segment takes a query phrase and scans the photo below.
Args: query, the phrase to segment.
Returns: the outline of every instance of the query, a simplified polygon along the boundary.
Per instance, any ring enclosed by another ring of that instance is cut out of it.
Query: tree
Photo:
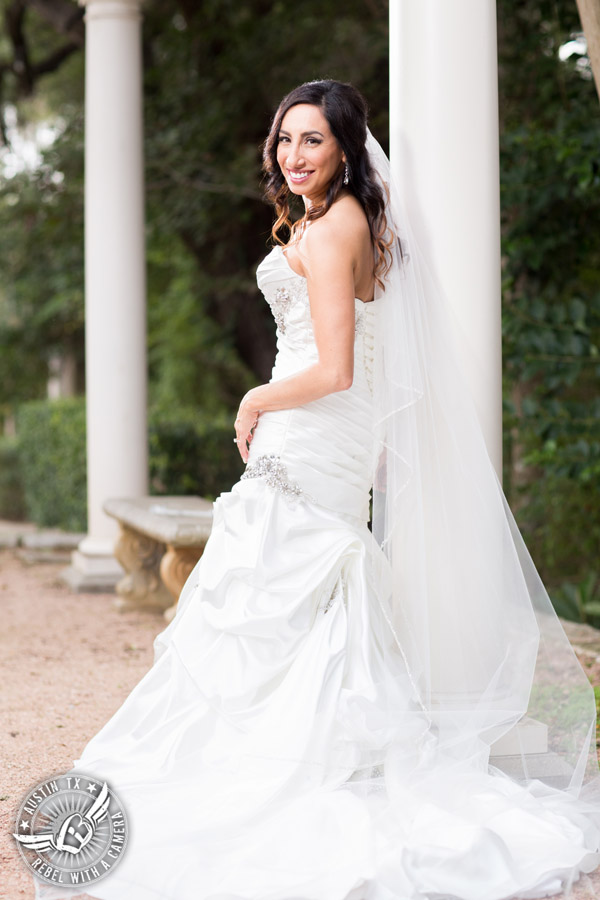
[[[21,99],[32,95],[40,79],[60,68],[69,57],[83,48],[85,35],[83,21],[83,9],[68,0],[3,0],[0,7],[4,20],[4,31],[2,45],[3,57],[0,61],[0,136],[6,145],[8,141],[3,111],[6,101]],[[42,49],[44,55],[34,61],[32,46],[38,51]]]
[[[274,107],[283,94],[299,81],[328,75],[356,82],[373,100],[373,113],[385,130],[387,97],[387,4],[306,0],[300,13],[279,3],[208,0],[199,4],[169,0],[152,0],[144,6],[144,73],[151,383],[152,398],[169,408],[174,404],[233,407],[251,382],[269,378],[274,352],[274,326],[256,287],[253,270],[266,249],[272,216],[261,195],[260,151]],[[63,159],[81,151],[81,71],[67,62],[43,83],[49,106],[67,123],[60,143],[47,157],[65,175],[61,185],[33,185],[40,197],[49,191],[62,217],[75,223],[81,220],[82,183],[80,170],[64,171]],[[30,326],[30,311],[23,302],[24,281],[29,282],[28,295],[42,297],[41,273],[14,264],[0,240],[0,257],[8,261],[2,286],[13,311],[13,337]],[[22,0],[20,30],[29,58],[35,58],[38,37],[47,28],[53,4]],[[6,223],[27,217],[26,196],[8,182],[0,194],[0,219]],[[54,240],[45,265],[65,271],[59,235],[42,234],[39,216],[34,212],[36,241]],[[53,292],[52,307],[63,312],[78,332],[81,323],[80,264],[78,280],[79,307],[73,310],[69,296]],[[15,73],[17,46],[12,39],[13,65],[6,65],[6,96],[16,99],[25,91]],[[64,230],[65,253],[81,252],[81,240]],[[49,350],[48,337],[42,329],[38,335],[41,353]],[[31,249],[31,242],[20,241],[24,258]],[[66,16],[59,17],[64,34]]]
[[[589,73],[572,58],[561,63],[558,50],[579,28],[575,2],[499,2],[503,256],[503,298],[506,450],[505,487],[545,577],[555,582],[566,576],[582,579],[597,565],[597,548],[600,537],[600,399],[597,394],[600,368],[600,168],[598,155],[599,123],[597,101]]]

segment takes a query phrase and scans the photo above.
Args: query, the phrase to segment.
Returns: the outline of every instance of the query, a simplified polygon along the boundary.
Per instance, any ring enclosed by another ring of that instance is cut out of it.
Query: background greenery
[[[581,28],[575,2],[512,3],[501,0],[499,17],[501,146],[501,189],[503,228],[503,331],[505,422],[505,489],[531,552],[547,581],[556,588],[552,596],[559,611],[574,617],[592,617],[598,625],[600,521],[600,209],[600,109],[592,81],[583,77],[577,54],[564,63],[558,59],[558,48]]]
[[[41,526],[59,526],[74,531],[85,531],[87,523],[86,496],[86,429],[84,396],[52,400],[29,401],[20,405],[17,418],[19,441],[3,438],[0,442],[0,473],[0,503],[12,504]],[[201,485],[203,497],[213,499],[239,479],[244,467],[231,438],[231,425],[229,417],[175,409],[167,415],[153,411],[149,418],[149,463],[151,492],[157,494],[178,494],[195,493]]]
[[[272,215],[261,195],[260,150],[274,107],[286,91],[302,80],[327,76],[353,81],[365,94],[371,106],[371,128],[387,144],[387,2],[306,0],[299,9],[280,2],[217,0],[146,0],[143,26],[148,276],[148,331],[153,491],[215,494],[236,477],[224,439],[240,397],[250,385],[268,378],[274,353],[274,326],[255,285],[255,267],[266,251]],[[532,554],[562,613],[597,620],[594,603],[600,602],[597,549],[600,544],[600,343],[600,109],[593,85],[576,55],[561,63],[557,49],[580,30],[575,0],[498,0],[503,260],[505,490]],[[0,0],[0,103],[4,113],[16,107],[21,125],[52,119],[61,133],[34,170],[0,178],[0,416],[8,425],[22,403],[45,397],[49,358],[57,351],[68,354],[77,362],[77,392],[84,393],[83,326],[83,11],[71,0]],[[0,515],[24,513],[15,481],[0,475]],[[5,472],[20,459],[14,439],[0,444],[0,465]],[[52,459],[51,439],[39,435],[40,466]],[[25,486],[27,514],[45,522]],[[20,471],[38,466],[23,448]],[[18,440],[25,439],[27,414],[18,419]]]

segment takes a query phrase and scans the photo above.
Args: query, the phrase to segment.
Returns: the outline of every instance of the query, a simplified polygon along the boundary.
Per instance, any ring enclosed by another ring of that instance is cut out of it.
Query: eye
[[[321,142],[322,141],[318,139],[313,137],[309,137],[308,139],[307,137],[307,142],[319,145]]]
[[[279,135],[278,138],[278,143],[283,143],[281,142],[289,141],[289,139],[288,137],[283,135]]]

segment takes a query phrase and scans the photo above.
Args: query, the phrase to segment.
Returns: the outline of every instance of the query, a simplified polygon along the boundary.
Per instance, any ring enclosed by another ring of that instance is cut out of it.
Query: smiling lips
[[[298,184],[303,182],[311,175],[314,170],[309,170],[295,171],[287,169],[288,175],[291,181]]]

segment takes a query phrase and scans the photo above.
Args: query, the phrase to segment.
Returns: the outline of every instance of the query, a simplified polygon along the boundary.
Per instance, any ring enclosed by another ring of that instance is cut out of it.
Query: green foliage
[[[596,572],[592,571],[581,583],[564,582],[558,590],[553,594],[552,601],[557,613],[565,618],[577,621],[586,622],[596,627],[600,627],[600,581]]]
[[[193,407],[205,416],[216,415],[236,408],[242,396],[257,381],[240,359],[231,340],[208,315],[199,300],[209,289],[195,261],[177,237],[169,241],[164,238],[160,241],[150,242],[148,260],[152,275],[149,291],[148,316],[148,350],[151,405],[155,409],[168,412],[182,408]]]
[[[144,39],[147,47],[145,73],[146,180],[149,229],[149,308],[156,349],[165,348],[164,356],[187,352],[205,401],[213,389],[203,384],[208,370],[197,354],[188,354],[191,340],[230,355],[235,352],[255,381],[269,378],[275,350],[273,321],[255,283],[255,267],[266,251],[273,211],[263,203],[261,185],[261,146],[277,103],[288,90],[303,80],[328,76],[351,80],[364,89],[372,104],[375,127],[386,131],[387,81],[387,4],[309,0],[297,11],[282,3],[239,3],[234,0],[206,0],[198,4],[177,4],[169,0],[154,0],[145,6]],[[156,277],[154,241],[162,256],[168,237],[176,235],[197,266],[196,290],[188,304],[180,295],[167,305],[165,291],[156,294],[152,286]],[[227,365],[225,394],[239,397],[241,384]],[[166,307],[177,314],[168,331],[154,330],[154,319],[164,322]],[[212,354],[210,365],[223,372],[221,359]],[[169,364],[160,371],[168,378]]]
[[[50,357],[55,351],[74,354],[81,370],[83,365],[84,317],[83,284],[83,131],[82,114],[73,112],[68,129],[45,154],[43,164],[35,172],[22,172],[0,183],[0,408],[14,408],[18,402],[44,395]]]
[[[3,468],[0,480],[0,503],[4,497],[4,461],[8,460],[7,472],[14,472],[17,466],[16,454],[24,488],[26,517],[40,526],[56,526],[75,531],[86,531],[86,444],[85,399],[80,397],[62,400],[28,402],[19,407],[17,419],[19,438],[17,443],[0,445],[0,464]],[[227,416],[205,416],[190,408],[166,413],[154,409],[149,418],[150,450],[150,494],[193,495],[214,499],[238,480],[244,468],[233,439],[232,418]],[[16,491],[13,502],[19,498]]]
[[[79,398],[51,401],[34,401],[21,405],[17,415],[17,429],[19,437],[19,456],[25,495],[27,518],[41,526],[58,526],[74,532],[86,531],[85,403]]]
[[[576,4],[562,0],[543,2],[499,0],[501,127],[501,186],[503,237],[503,327],[505,422],[505,489],[543,578],[557,586],[569,577],[575,592],[597,565],[597,549],[600,544],[600,278],[600,113],[594,84],[576,64],[577,57],[561,63],[557,51],[579,27]]]
[[[199,405],[205,412],[233,410],[250,385],[269,378],[275,351],[275,329],[267,307],[257,289],[254,275],[257,262],[265,255],[272,215],[262,199],[260,154],[272,112],[284,93],[301,80],[329,76],[355,81],[371,100],[374,129],[385,135],[387,116],[387,4],[307,0],[300,11],[280,3],[205,0],[197,5],[167,0],[151,0],[143,5],[144,93],[148,282],[148,324],[151,404],[167,408]],[[79,54],[37,84],[37,102],[19,100],[20,121],[39,116],[61,123],[61,137],[44,155],[40,168],[0,180],[0,411],[26,399],[43,396],[49,355],[62,347],[78,359],[83,390],[83,54]],[[32,46],[41,56],[52,42],[33,11],[26,23]],[[8,75],[5,98],[17,99]]]
[[[166,418],[153,416],[150,421],[150,469],[151,493],[178,495],[194,494],[213,500],[223,491],[228,490],[239,479],[244,467],[235,444],[232,439],[233,431],[231,417],[209,418],[199,415],[195,410],[182,410]]]
[[[25,501],[19,463],[18,442],[16,438],[0,437],[0,518],[18,521],[22,521],[25,516]]]

